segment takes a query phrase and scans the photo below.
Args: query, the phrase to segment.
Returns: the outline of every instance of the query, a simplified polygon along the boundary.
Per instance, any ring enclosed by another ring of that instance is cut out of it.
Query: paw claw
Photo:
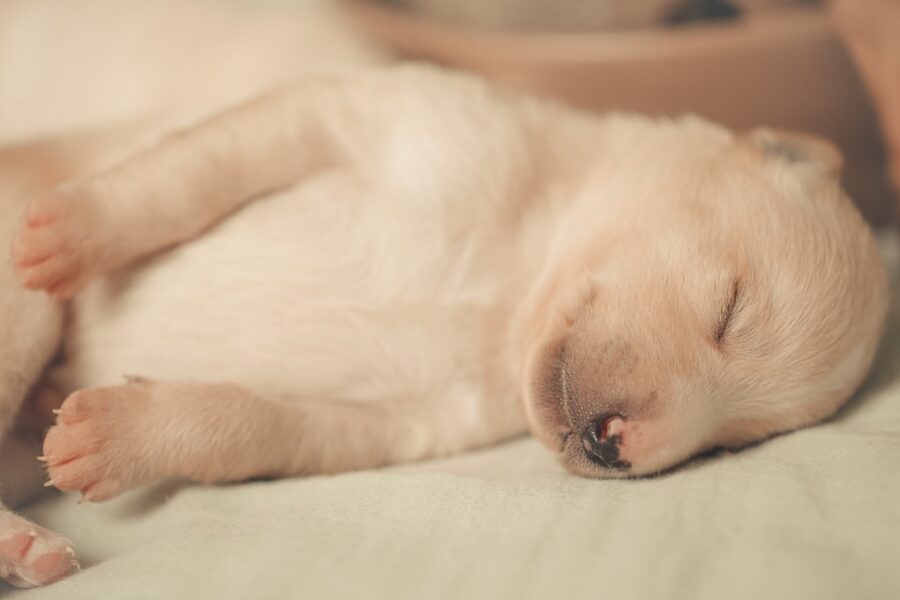
[[[49,430],[44,441],[44,449],[50,481],[46,484],[64,491],[80,491],[79,503],[104,501],[117,495],[152,476],[152,466],[141,465],[146,453],[141,453],[141,408],[148,397],[148,389],[144,386],[127,385],[118,387],[86,389],[73,393],[63,402],[56,425]]]

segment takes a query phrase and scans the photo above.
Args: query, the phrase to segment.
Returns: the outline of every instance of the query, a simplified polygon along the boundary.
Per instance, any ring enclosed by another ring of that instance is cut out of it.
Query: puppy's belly
[[[435,228],[439,220],[425,210],[405,210],[393,200],[362,190],[352,179],[335,174],[251,205],[201,237],[89,289],[75,303],[63,362],[52,377],[65,390],[120,383],[124,375],[235,382],[265,393],[301,398],[407,402],[452,395],[477,401],[482,388],[484,310],[496,299],[489,283],[493,266],[481,260],[477,230],[461,248],[458,237]]]

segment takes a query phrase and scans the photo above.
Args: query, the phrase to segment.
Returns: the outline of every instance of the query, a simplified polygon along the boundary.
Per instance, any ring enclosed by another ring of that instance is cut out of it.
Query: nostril
[[[625,422],[622,416],[615,414],[602,419],[598,424],[598,433],[600,437],[598,438],[601,442],[609,438],[620,435]]]
[[[585,433],[592,443],[603,443],[612,437],[620,434],[625,422],[624,418],[618,414],[607,414],[599,417],[593,420],[588,426]]]
[[[608,468],[621,469],[627,469],[631,464],[619,459],[619,444],[621,440],[621,434],[626,420],[621,415],[613,413],[599,416],[590,422],[582,434],[582,442],[589,459],[599,463]]]

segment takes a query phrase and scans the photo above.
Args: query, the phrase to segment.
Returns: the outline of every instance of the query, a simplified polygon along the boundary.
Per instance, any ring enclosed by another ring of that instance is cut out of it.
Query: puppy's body
[[[507,163],[522,159],[523,148],[514,140],[492,140],[496,147],[481,150],[476,127],[457,130],[436,127],[430,115],[405,115],[390,134],[397,139],[374,148],[357,146],[362,163],[326,170],[288,189],[253,203],[196,239],[91,287],[74,302],[65,362],[53,376],[66,391],[121,383],[123,374],[138,374],[153,378],[228,381],[283,398],[393,404],[399,410],[420,410],[424,404],[439,413],[441,440],[428,440],[436,452],[448,452],[525,430],[505,342],[509,313],[534,271],[541,252],[513,216],[532,220],[531,205],[548,201],[549,191],[510,194],[505,173],[523,171]],[[487,115],[471,115],[474,121],[490,127]],[[458,186],[467,179],[475,189]]]
[[[313,78],[182,133],[108,171],[76,182],[32,206],[13,250],[24,283],[66,297],[100,274],[127,269],[88,291],[75,303],[65,362],[55,377],[66,391],[112,385],[129,372],[152,380],[114,393],[152,396],[153,381],[225,382],[238,386],[241,406],[260,396],[271,400],[272,419],[298,421],[297,445],[273,436],[272,447],[244,453],[240,469],[231,453],[212,452],[201,441],[190,459],[191,434],[225,446],[241,427],[217,429],[202,422],[207,407],[190,416],[175,404],[165,410],[171,456],[155,456],[158,439],[137,440],[107,424],[90,436],[64,427],[53,430],[45,443],[53,483],[98,500],[170,472],[204,481],[353,469],[434,456],[492,442],[524,431],[522,388],[533,429],[579,473],[596,472],[582,462],[594,419],[628,418],[610,455],[598,459],[606,476],[657,471],[713,445],[738,445],[823,418],[848,396],[872,359],[872,336],[884,315],[883,282],[872,243],[858,219],[841,232],[831,212],[854,218],[837,197],[791,206],[793,196],[836,193],[826,178],[835,158],[827,147],[765,135],[742,143],[720,128],[693,119],[664,124],[628,117],[596,118],[498,90],[476,79],[410,67],[357,75]],[[860,287],[833,296],[831,285],[794,270],[822,263]],[[777,164],[787,156],[808,166],[796,182],[778,181]],[[799,237],[774,254],[762,244],[776,227]],[[872,285],[879,310],[855,320],[855,314]],[[79,419],[103,413],[84,392]],[[754,369],[785,370],[770,383],[759,382]],[[859,257],[834,248],[845,243],[866,245]],[[775,168],[770,184],[745,174]],[[772,362],[771,347],[791,356],[795,363]],[[287,186],[289,190],[246,206],[255,196]],[[183,243],[148,263],[133,261]],[[216,396],[189,386],[185,398]],[[92,461],[70,461],[104,445]],[[351,422],[361,431],[343,435],[334,432]],[[748,198],[717,202],[740,189]],[[771,316],[785,305],[801,313]],[[118,451],[104,438],[123,437]],[[833,237],[820,238],[826,221]]]
[[[412,68],[391,73],[356,77],[369,100],[364,109],[367,131],[339,125],[349,154],[317,169],[290,188],[253,202],[200,236],[88,288],[73,304],[63,363],[51,374],[57,386],[66,391],[120,384],[124,373],[157,379],[229,382],[263,395],[298,404],[373,406],[378,411],[413,421],[398,438],[389,430],[368,433],[366,445],[393,449],[364,458],[339,450],[349,442],[339,432],[309,451],[332,457],[326,465],[312,459],[297,471],[336,471],[413,459],[455,452],[525,432],[520,385],[524,357],[517,349],[511,317],[538,277],[561,216],[592,160],[603,123],[558,108],[498,94],[474,80]],[[131,190],[121,189],[111,201],[127,197]],[[329,153],[326,143],[316,150]]]

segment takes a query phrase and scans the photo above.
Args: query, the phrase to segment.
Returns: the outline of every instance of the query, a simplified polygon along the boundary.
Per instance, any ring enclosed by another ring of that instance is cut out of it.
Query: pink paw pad
[[[52,583],[79,568],[74,552],[65,538],[33,524],[9,511],[1,511],[0,516],[0,574],[9,583],[17,587],[32,587]]]

